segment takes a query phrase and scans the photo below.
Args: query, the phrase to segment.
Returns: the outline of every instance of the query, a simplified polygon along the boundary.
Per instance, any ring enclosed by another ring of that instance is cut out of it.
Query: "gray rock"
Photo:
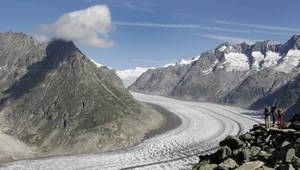
[[[295,170],[294,167],[290,164],[275,164],[277,165],[273,168],[276,170]]]
[[[259,170],[274,170],[274,168],[263,165],[263,166],[258,169]]]
[[[225,170],[229,169],[233,169],[237,167],[238,167],[238,165],[233,159],[229,158],[227,159],[218,165],[219,168],[221,169],[225,169]]]
[[[290,142],[286,140],[285,139],[282,143],[281,148],[283,148],[291,144],[290,143]]]
[[[295,169],[300,169],[300,158],[299,158],[296,156],[295,155],[292,159],[291,163]]]
[[[260,152],[256,157],[257,157],[257,159],[267,163],[271,165],[275,163],[277,156],[274,152],[274,154],[264,152]]]
[[[295,121],[290,125],[295,129],[300,130],[300,121]]]
[[[193,170],[215,170],[215,168],[219,165],[215,164],[206,164],[206,165],[194,167]]]
[[[202,168],[204,170],[206,168],[210,168],[210,163],[211,163],[210,159],[204,158],[202,159],[201,159],[199,163],[195,166],[194,167],[193,169],[198,169]]]
[[[232,153],[231,149],[227,146],[221,146],[216,153],[214,153],[212,157],[211,157],[215,163],[220,163],[231,155]]]
[[[292,148],[294,147],[290,144],[286,144],[290,142],[287,142],[285,141],[282,148],[281,149],[277,159],[277,163],[291,163],[292,159],[295,155],[295,148]]]
[[[268,143],[272,135],[270,134],[265,138],[264,142],[267,143]]]
[[[263,166],[264,164],[264,162],[260,161],[250,161],[252,162],[247,162],[244,164],[235,169],[236,170],[255,170]]]
[[[241,139],[241,140],[245,142],[246,141],[251,141],[253,138],[251,134],[250,133],[246,133],[238,137]]]
[[[220,146],[226,146],[230,147],[231,150],[234,150],[240,147],[245,146],[247,145],[241,140],[237,137],[229,135],[230,136],[228,136],[223,140],[220,142]]]

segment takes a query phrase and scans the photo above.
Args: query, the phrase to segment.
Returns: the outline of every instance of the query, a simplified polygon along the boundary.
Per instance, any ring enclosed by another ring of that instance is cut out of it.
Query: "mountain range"
[[[129,88],[129,90],[145,93],[166,96],[179,99],[201,101],[206,101],[233,105],[255,109],[258,109],[275,104],[284,108],[287,113],[288,117],[295,112],[299,112],[300,96],[300,74],[300,35],[294,35],[285,44],[276,44],[269,40],[249,45],[245,43],[233,45],[226,43],[220,45],[216,48],[205,52],[200,55],[188,60],[185,64],[172,64],[162,68],[148,70],[139,77]]]
[[[55,39],[39,44],[33,38],[21,33],[8,32],[0,34],[0,132],[20,141],[33,148],[31,156],[26,154],[26,158],[39,156],[90,153],[118,149],[134,145],[142,140],[146,133],[159,127],[165,122],[164,117],[133,98],[114,71],[105,67],[98,67],[83,54],[72,42]],[[9,153],[4,147],[0,149],[8,152],[2,156],[2,161],[12,157],[23,158],[20,154],[15,152]]]

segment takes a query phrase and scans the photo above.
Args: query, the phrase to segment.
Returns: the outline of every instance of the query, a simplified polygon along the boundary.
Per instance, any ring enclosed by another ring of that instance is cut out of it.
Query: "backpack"
[[[283,115],[283,109],[281,107],[278,111],[278,115],[281,115],[279,116]]]
[[[270,115],[270,111],[266,108],[265,108],[264,112],[266,116],[269,116]]]

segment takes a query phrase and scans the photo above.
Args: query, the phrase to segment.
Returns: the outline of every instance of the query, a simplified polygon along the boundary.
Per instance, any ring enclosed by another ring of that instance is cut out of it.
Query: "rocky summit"
[[[242,170],[273,170],[271,169],[280,170],[299,170],[300,168],[300,113],[293,115],[291,120],[285,123],[282,127],[278,128],[276,125],[267,129],[264,125],[254,125],[250,131],[238,137],[234,136],[229,136],[220,142],[220,148],[216,152],[209,155],[199,155],[200,160],[198,164],[194,166],[194,170],[227,170],[231,169]]]
[[[275,44],[271,41],[258,42],[252,45],[244,43],[235,45],[230,45],[226,43],[220,45],[216,48],[203,53],[190,62],[184,64],[180,62],[174,65],[153,70],[148,70],[139,77],[136,82],[129,87],[130,90],[145,93],[160,95],[187,100],[204,101],[227,104],[255,109],[261,109],[264,105],[268,106],[276,104],[284,108],[285,112],[287,113],[285,117],[289,117],[297,111],[296,108],[300,101],[299,85],[300,77],[300,35],[294,35],[285,44]]]
[[[24,158],[54,155],[89,153],[118,149],[131,146],[141,141],[147,132],[159,128],[164,122],[164,117],[134,99],[123,85],[120,79],[113,70],[98,67],[92,62],[71,42],[56,39],[40,44],[35,42],[33,38],[21,33],[8,32],[0,34],[0,128],[0,132],[24,143],[29,147],[27,155],[19,152],[10,152],[1,147],[5,154],[1,156],[1,161]]]

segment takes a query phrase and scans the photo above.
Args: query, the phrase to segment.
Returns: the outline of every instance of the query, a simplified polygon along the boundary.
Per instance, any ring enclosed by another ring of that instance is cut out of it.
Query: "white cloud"
[[[196,35],[200,36],[213,39],[223,41],[221,42],[226,42],[234,44],[237,44],[245,42],[247,44],[251,45],[257,42],[263,41],[261,40],[248,39],[244,38],[236,37],[220,36],[205,34],[198,34]]]
[[[49,34],[57,38],[72,41],[80,42],[85,44],[102,48],[111,48],[114,46],[114,42],[108,39],[110,31],[111,33],[114,29],[111,19],[110,11],[106,5],[96,5],[90,7],[86,9],[75,11],[62,15],[55,23],[48,25],[41,25],[36,29],[36,33],[41,34]]]
[[[300,29],[296,28],[281,27],[269,26],[265,25],[253,24],[249,24],[241,23],[231,22],[223,21],[215,20],[217,21],[213,21],[220,24],[232,25],[245,26],[257,28],[267,29],[272,30],[285,31],[300,32]]]
[[[40,43],[42,43],[49,40],[49,38],[47,36],[35,34],[34,33],[33,38],[39,42]]]

